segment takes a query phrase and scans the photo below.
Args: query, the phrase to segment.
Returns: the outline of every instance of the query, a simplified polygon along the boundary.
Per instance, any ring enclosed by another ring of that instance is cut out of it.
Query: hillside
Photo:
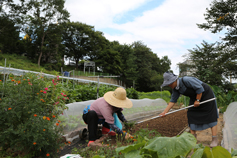
[[[24,56],[22,56],[14,54],[1,54],[0,52],[0,66],[5,66],[5,58],[6,60],[6,67],[16,68],[19,69],[35,71],[40,72],[44,72],[44,73],[56,75],[60,73],[59,72],[46,70],[42,65],[40,68],[39,68],[37,64],[33,63],[28,59]]]

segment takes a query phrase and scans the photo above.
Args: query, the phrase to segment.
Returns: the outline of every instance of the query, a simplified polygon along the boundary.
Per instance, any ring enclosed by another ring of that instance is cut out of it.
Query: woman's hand
[[[163,112],[159,114],[159,116],[163,117],[167,114],[166,113],[164,110]]]
[[[200,102],[199,101],[195,101],[194,103],[194,107],[196,107],[200,106]]]
[[[133,138],[131,137],[133,136],[128,133],[126,133],[125,138],[126,139]]]

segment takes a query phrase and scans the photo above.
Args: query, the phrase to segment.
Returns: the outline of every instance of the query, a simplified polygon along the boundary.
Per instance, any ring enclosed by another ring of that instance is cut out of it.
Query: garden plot
[[[149,131],[154,131],[159,132],[161,136],[165,136],[169,137],[176,136],[182,133],[187,126],[188,125],[187,120],[187,112],[186,110],[182,110],[166,116],[165,117],[161,117],[150,120],[137,124],[136,124],[131,128],[126,131],[133,135],[141,130],[147,130],[147,137],[152,137],[156,134],[154,133]],[[82,140],[78,139],[80,140],[74,142],[69,146],[65,146],[63,150],[61,150],[61,154],[60,156],[71,153],[72,148],[82,149],[86,147],[87,139],[86,140]],[[112,146],[116,146],[118,142],[118,138],[114,136],[115,137],[110,136],[112,137],[107,138],[102,142],[105,144],[109,144]],[[122,141],[123,144],[126,145],[130,143],[125,140]],[[121,144],[121,138],[119,141],[120,141]]]
[[[171,114],[164,117],[155,118],[150,120],[148,118],[143,120],[148,120],[140,123],[136,124],[131,128],[125,130],[135,137],[139,135],[144,138],[146,137],[150,139],[157,137],[157,132],[166,139],[169,138],[173,138],[174,136],[181,135],[184,131],[188,131],[187,111],[187,110],[182,110]],[[123,139],[119,139],[116,137],[111,137],[103,139],[102,144],[107,145],[107,146],[100,149],[94,151],[90,149],[86,148],[87,139],[83,140],[79,140],[79,141],[74,143],[73,142],[71,146],[67,146],[60,152],[65,154],[70,153],[83,155],[85,157],[93,157],[93,154],[96,155],[102,152],[108,157],[112,157],[115,155],[116,147],[119,144],[123,146],[129,145],[133,143]],[[200,144],[200,143],[204,145],[206,150],[210,150],[209,145],[211,141],[211,129],[207,129],[202,131],[198,131],[197,143]],[[218,133],[219,145],[221,145],[222,136],[223,118],[223,114],[220,114],[218,121]],[[228,156],[228,151],[223,148],[219,147],[215,151],[225,152]],[[188,157],[194,153],[192,151]],[[84,154],[88,152],[88,155]]]
[[[86,106],[91,104],[94,100],[90,100],[88,101],[71,103],[66,105],[68,107],[59,118],[61,121],[61,126],[63,126],[64,130],[64,136],[66,140],[71,142],[79,136],[79,130],[80,130],[87,127],[82,118],[82,114],[83,110]],[[163,99],[143,99],[139,100],[135,99],[130,99],[133,103],[133,107],[129,109],[125,109],[124,108],[123,113],[125,117],[128,121],[134,121],[151,116],[156,114],[157,115],[161,112],[166,108],[167,104]]]

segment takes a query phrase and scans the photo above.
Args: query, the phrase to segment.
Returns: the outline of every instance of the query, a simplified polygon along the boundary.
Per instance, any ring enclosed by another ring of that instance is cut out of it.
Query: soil
[[[141,129],[142,128],[147,128],[150,130],[155,130],[159,132],[162,136],[165,136],[170,137],[178,135],[184,128],[188,126],[187,114],[186,110],[182,110],[168,115],[164,117],[161,117],[149,120],[135,125],[134,131],[133,129],[132,132],[133,133]]]
[[[142,122],[142,123],[137,124],[131,129],[129,131],[130,134],[133,134],[143,128],[148,128],[150,132],[152,130],[158,131],[161,135],[162,136],[171,137],[179,135],[183,133],[184,131],[189,132],[188,122],[187,117],[187,111],[185,110],[181,110],[183,111],[176,112],[168,115],[164,117],[161,117]],[[197,141],[198,145],[200,143],[204,145],[205,146],[209,146],[212,138],[211,130],[210,128],[202,131],[197,131]],[[63,150],[61,151],[60,156],[62,156],[66,154],[70,154],[70,152],[72,148],[72,146],[74,147],[79,145],[79,148],[83,148],[86,147],[86,141],[84,140],[85,141],[80,140],[80,141],[74,143],[69,146]],[[223,115],[219,113],[218,126],[218,134],[219,146],[221,143],[222,137],[223,119]],[[115,145],[116,145],[116,137],[110,137],[110,144]]]

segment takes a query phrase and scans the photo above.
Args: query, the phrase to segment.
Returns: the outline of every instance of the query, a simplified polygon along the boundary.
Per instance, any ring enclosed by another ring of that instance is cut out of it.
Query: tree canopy
[[[204,14],[206,22],[206,23],[201,24],[197,24],[199,28],[206,30],[210,30],[213,33],[221,32],[221,31],[225,33],[224,37],[220,38],[222,39],[222,44],[226,47],[222,47],[222,57],[224,61],[226,69],[226,73],[227,73],[232,76],[232,77],[237,78],[237,70],[236,66],[237,56],[237,7],[237,1],[235,0],[215,0],[210,4],[210,8],[206,8],[206,13]]]
[[[167,56],[160,58],[148,47],[140,41],[135,42],[131,44],[121,44],[117,41],[110,41],[104,37],[104,32],[96,31],[94,27],[77,21],[72,23],[69,19],[70,15],[64,6],[65,0],[29,0],[31,1],[19,0],[17,4],[10,0],[2,0],[0,8],[0,47],[1,53],[22,54],[26,54],[27,58],[39,66],[44,66],[46,69],[60,71],[61,67],[65,67],[64,62],[65,57],[72,59],[76,62],[75,69],[79,69],[82,67],[78,67],[78,63],[85,60],[93,61],[95,62],[95,66],[104,72],[115,75],[119,75],[121,80],[125,83],[127,87],[135,86],[136,90],[145,91],[160,90],[160,86],[163,81],[163,73],[170,69],[171,62]]]

